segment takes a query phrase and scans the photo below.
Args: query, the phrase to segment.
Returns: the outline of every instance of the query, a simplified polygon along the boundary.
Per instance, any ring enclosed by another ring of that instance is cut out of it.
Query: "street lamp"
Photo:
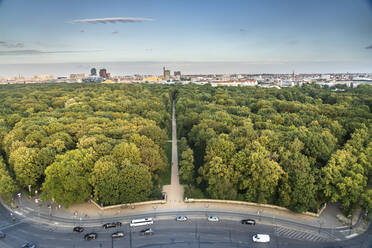
[[[321,219],[318,220],[319,226],[319,235],[321,232],[321,228],[322,224],[323,224]]]
[[[156,218],[156,212],[157,206],[155,205],[151,207],[154,209],[154,218]]]
[[[19,201],[19,207],[21,207],[21,195],[23,194],[19,193],[17,194]]]
[[[35,203],[38,207],[38,216],[40,216],[40,208],[39,199],[36,198],[35,201]]]
[[[49,212],[48,215],[51,216],[52,214],[52,206],[50,205],[48,205]]]
[[[132,230],[130,226],[130,224],[128,224],[129,232],[129,238],[130,248],[132,248]]]

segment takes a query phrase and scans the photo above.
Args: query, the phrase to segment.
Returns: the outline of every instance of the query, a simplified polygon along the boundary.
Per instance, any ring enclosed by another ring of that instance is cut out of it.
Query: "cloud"
[[[4,51],[0,51],[0,56],[4,56],[21,55],[32,55],[51,54],[57,54],[62,53],[60,54],[67,53],[79,53],[94,52],[98,52],[103,50],[94,50],[86,51],[88,50],[76,51],[44,51],[31,49],[29,50],[18,50]]]
[[[370,46],[365,47],[365,49],[372,49],[372,45],[368,45]]]
[[[119,34],[119,31],[113,31],[112,34],[114,35]]]
[[[15,43],[11,43],[4,41],[0,41],[0,46],[1,46],[9,48],[22,48],[24,47],[24,43],[20,42]]]
[[[103,18],[85,19],[80,19],[71,21],[71,23],[82,23],[99,24],[99,23],[103,24],[112,23],[112,24],[117,23],[131,23],[148,22],[153,21],[153,19],[147,18],[142,18],[124,17],[116,17],[112,18]]]

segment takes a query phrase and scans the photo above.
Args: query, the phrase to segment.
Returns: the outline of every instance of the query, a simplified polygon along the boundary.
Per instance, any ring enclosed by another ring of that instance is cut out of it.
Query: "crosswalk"
[[[313,232],[307,232],[299,230],[295,230],[279,226],[280,227],[276,227],[276,231],[277,235],[285,237],[292,239],[302,240],[306,240],[316,242],[327,241],[328,239],[323,236],[320,235],[320,234]]]

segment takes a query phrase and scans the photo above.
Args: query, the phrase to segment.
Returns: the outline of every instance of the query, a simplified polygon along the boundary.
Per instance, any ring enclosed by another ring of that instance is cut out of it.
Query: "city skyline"
[[[372,72],[372,35],[369,30],[372,20],[372,4],[368,0],[346,1],[314,1],[300,2],[292,0],[278,1],[269,0],[261,1],[193,1],[182,2],[146,0],[134,1],[75,1],[69,0],[61,2],[38,0],[32,2],[23,0],[1,0],[0,8],[0,76],[6,76],[40,74],[60,74],[85,72],[78,67],[102,66],[108,68],[115,74],[135,73],[152,74],[159,71],[164,65],[173,70],[180,70],[190,73],[288,73],[292,71],[307,73],[348,72]]]

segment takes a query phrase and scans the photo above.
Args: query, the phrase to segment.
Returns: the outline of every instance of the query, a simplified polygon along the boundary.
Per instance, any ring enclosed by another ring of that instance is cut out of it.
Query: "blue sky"
[[[253,73],[262,72],[289,72],[293,70],[300,72],[335,71],[361,71],[372,72],[372,48],[366,49],[372,45],[372,1],[364,0],[201,0],[67,0],[60,1],[47,0],[0,0],[0,65],[0,76],[9,76],[5,69],[16,64],[20,74],[42,73],[43,65],[60,63],[79,65],[75,67],[59,66],[62,71],[47,69],[55,73],[80,72],[79,66],[84,68],[94,64],[105,66],[109,63],[130,62],[138,66],[128,71],[116,66],[114,74],[141,72],[154,73],[160,63],[169,64],[182,70],[183,65],[190,63],[196,65],[187,67],[190,73],[214,72],[218,73],[241,72]],[[141,18],[152,19],[143,22],[87,23],[79,20],[89,19],[118,18]],[[153,63],[153,68],[145,70],[140,66]],[[226,63],[226,71],[220,63]]]

